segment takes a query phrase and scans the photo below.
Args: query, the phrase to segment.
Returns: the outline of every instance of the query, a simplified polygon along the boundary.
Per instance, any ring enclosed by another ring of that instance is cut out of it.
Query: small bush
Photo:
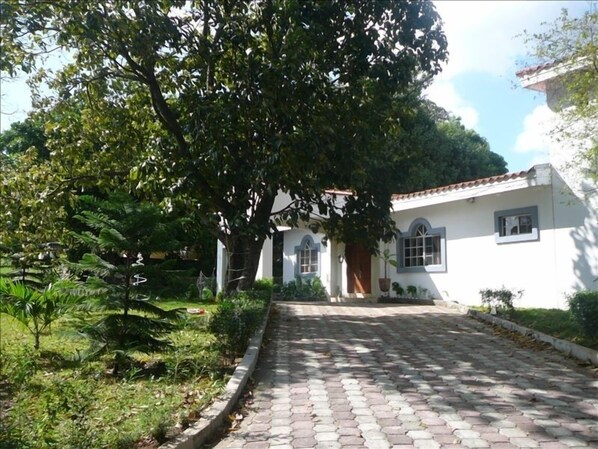
[[[226,298],[220,302],[216,311],[212,316],[208,327],[209,331],[216,337],[216,345],[218,349],[222,354],[231,359],[244,353],[250,339],[261,323],[263,319],[267,303],[257,299],[246,292],[239,292],[233,297]]]
[[[285,284],[281,288],[280,295],[280,299],[285,300],[313,300],[318,301],[327,299],[327,293],[320,279],[317,276],[312,279],[303,279],[298,276],[295,280]]]
[[[205,287],[202,289],[201,296],[202,301],[206,302],[210,302],[214,300],[214,295],[211,289]]]
[[[576,322],[582,329],[586,336],[593,338],[598,336],[598,291],[581,291],[574,294],[568,298],[570,312]]]
[[[407,293],[412,297],[416,297],[418,292],[418,290],[416,286],[414,285],[408,285],[407,288]]]
[[[253,287],[251,291],[251,296],[257,299],[264,301],[268,301],[271,299],[274,289],[274,284],[273,279],[269,278],[267,279],[259,279],[255,281]]]
[[[400,283],[395,281],[395,282],[392,283],[392,290],[396,293],[397,297],[402,297],[404,294],[404,290]]]
[[[267,291],[272,292],[272,291],[274,287],[274,282],[272,278],[262,278],[264,279],[259,279],[255,280],[253,287],[254,292],[255,291],[257,290],[261,291],[263,290]]]
[[[487,307],[489,313],[494,313],[499,315],[508,317],[514,312],[514,301],[522,296],[523,290],[513,291],[515,290],[508,289],[503,286],[501,289],[481,289],[480,293],[483,305]]]
[[[190,300],[192,300],[197,299],[198,295],[198,291],[196,285],[194,284],[189,284],[185,293],[185,297]]]

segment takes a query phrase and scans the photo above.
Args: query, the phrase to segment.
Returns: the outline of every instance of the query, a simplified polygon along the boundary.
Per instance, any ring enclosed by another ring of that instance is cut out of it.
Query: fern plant
[[[105,312],[98,321],[83,328],[81,332],[90,339],[91,345],[85,356],[89,358],[109,353],[113,355],[113,374],[117,374],[126,358],[134,351],[149,353],[169,346],[169,342],[163,338],[174,326],[173,322],[181,315],[179,310],[167,311],[147,301],[138,291],[137,284],[146,269],[142,262],[142,254],[148,255],[156,251],[168,251],[177,248],[178,242],[173,239],[173,224],[155,205],[136,202],[124,193],[112,194],[109,199],[101,202],[86,200],[90,205],[95,205],[95,210],[87,210],[76,216],[89,230],[72,235],[93,251],[83,255],[80,261],[71,267],[87,277],[82,286],[89,298],[93,310]]]

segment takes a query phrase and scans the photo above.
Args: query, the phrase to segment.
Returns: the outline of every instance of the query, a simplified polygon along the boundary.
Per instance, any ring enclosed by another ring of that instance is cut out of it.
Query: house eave
[[[535,165],[525,176],[510,178],[493,183],[488,183],[470,186],[459,187],[457,186],[448,190],[441,190],[430,193],[416,194],[412,197],[393,199],[391,212],[396,212],[464,200],[472,202],[476,198],[510,192],[518,190],[526,189],[551,185],[552,179],[552,167],[548,164]]]
[[[532,90],[546,93],[549,81],[557,78],[574,71],[581,69],[588,66],[589,62],[587,58],[581,58],[573,62],[551,63],[542,65],[537,68],[530,68],[519,71],[516,75],[519,79],[522,87]]]

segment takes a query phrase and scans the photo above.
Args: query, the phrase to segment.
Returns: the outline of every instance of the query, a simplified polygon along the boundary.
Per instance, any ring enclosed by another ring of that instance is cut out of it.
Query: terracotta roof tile
[[[552,67],[557,64],[555,63],[557,62],[549,62],[545,63],[533,66],[527,67],[523,69],[516,72],[516,76],[519,77],[530,75],[536,72]]]
[[[404,194],[395,194],[392,196],[392,200],[401,200],[417,198],[439,193],[448,192],[482,185],[495,184],[518,178],[525,178],[528,174],[534,170],[534,168],[529,170],[488,177],[448,185],[416,192]]]

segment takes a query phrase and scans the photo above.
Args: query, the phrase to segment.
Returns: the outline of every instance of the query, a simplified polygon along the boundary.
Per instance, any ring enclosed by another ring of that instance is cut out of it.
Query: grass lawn
[[[216,305],[172,299],[158,301],[162,308],[201,308],[207,311],[203,314],[189,314],[169,337],[174,346],[169,350],[154,354],[134,354],[135,362],[129,370],[118,377],[110,375],[107,359],[84,362],[78,361],[76,355],[87,347],[87,341],[76,332],[78,320],[71,318],[64,318],[54,323],[50,332],[42,336],[39,355],[33,349],[33,338],[21,324],[7,315],[0,315],[0,447],[7,449],[80,448],[155,448],[174,428],[180,430],[198,418],[200,410],[222,391],[227,380],[230,369],[221,364],[221,359],[211,344],[215,338],[206,331],[207,318]]]
[[[554,309],[516,309],[509,320],[526,327],[536,330],[563,340],[567,340],[586,347],[598,350],[598,340],[584,336],[582,330],[573,320],[568,310]]]

